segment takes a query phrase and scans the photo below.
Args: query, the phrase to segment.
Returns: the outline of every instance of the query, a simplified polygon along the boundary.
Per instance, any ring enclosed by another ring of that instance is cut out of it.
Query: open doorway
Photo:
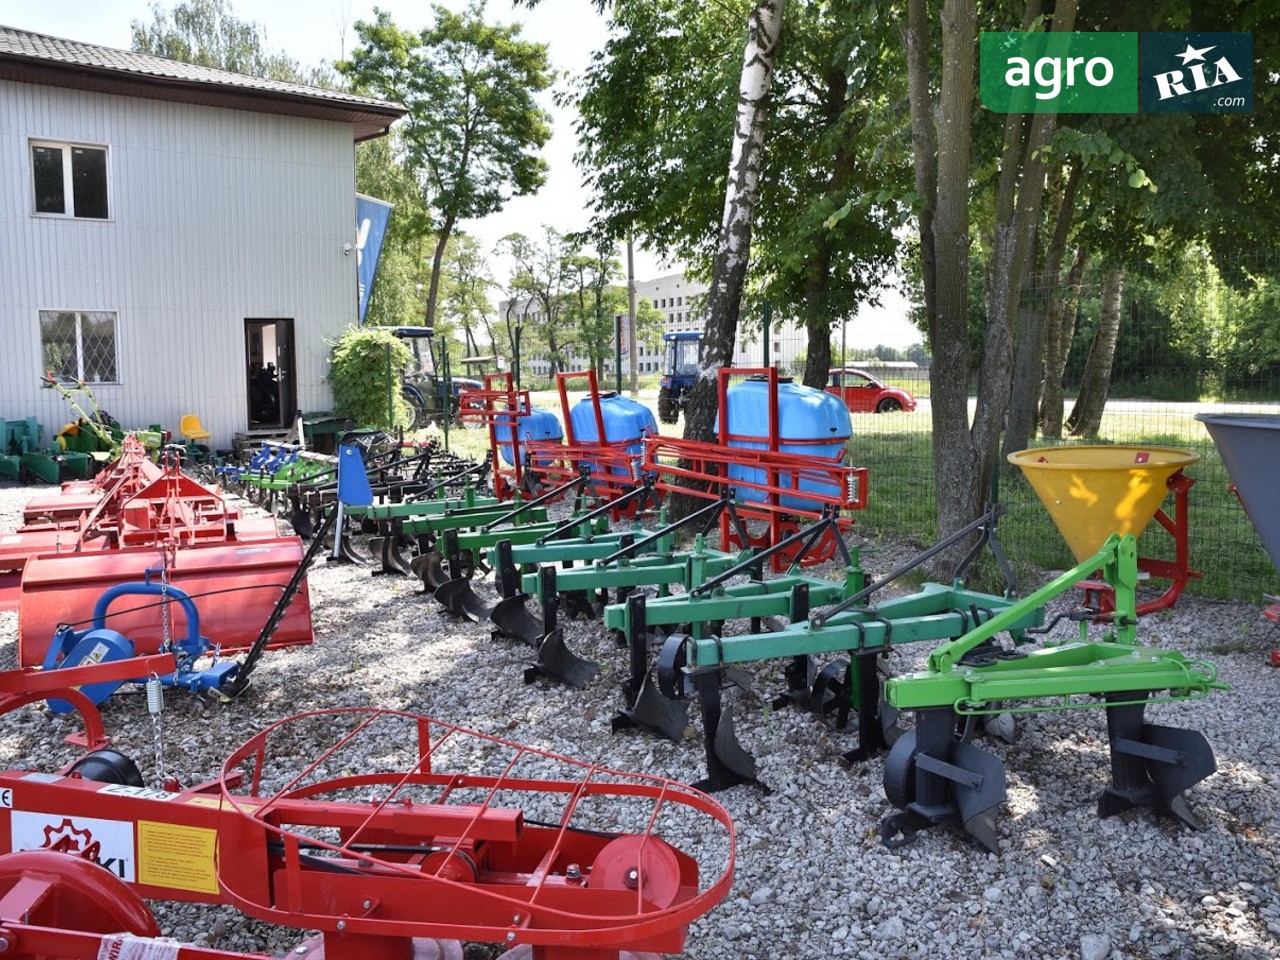
[[[245,319],[246,368],[249,428],[283,428],[291,425],[296,411],[296,389],[293,319]]]

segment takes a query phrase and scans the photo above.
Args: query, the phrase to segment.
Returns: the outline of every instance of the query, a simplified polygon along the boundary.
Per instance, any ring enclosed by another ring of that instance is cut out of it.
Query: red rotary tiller
[[[503,943],[511,960],[619,960],[680,951],[690,922],[709,911],[730,889],[734,860],[733,826],[728,813],[708,796],[671,780],[616,772],[411,714],[349,707],[291,717],[257,734],[228,758],[218,781],[174,793],[144,788],[134,763],[115,751],[88,754],[57,777],[15,770],[0,774],[0,795],[8,806],[0,831],[0,956],[20,958],[119,958],[123,960],[261,960],[261,956],[163,941],[144,898],[228,904],[269,923],[316,931],[290,953],[336,960],[461,960],[463,940]],[[322,731],[333,741],[305,766],[283,762]],[[699,849],[696,857],[670,846],[659,834],[677,834]],[[714,864],[713,882],[700,881],[700,865]]]

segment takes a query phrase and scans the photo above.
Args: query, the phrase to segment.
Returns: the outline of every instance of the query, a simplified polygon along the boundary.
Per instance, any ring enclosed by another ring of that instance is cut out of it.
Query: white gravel
[[[940,829],[925,832],[914,845],[892,852],[879,843],[879,822],[893,810],[884,798],[878,759],[847,772],[835,762],[856,736],[794,711],[763,708],[782,684],[780,665],[758,671],[757,694],[735,704],[735,725],[771,792],[742,786],[717,795],[736,820],[739,859],[733,889],[724,903],[692,926],[685,956],[699,960],[841,957],[898,960],[1029,958],[1280,958],[1280,897],[1277,893],[1280,751],[1275,704],[1280,674],[1266,664],[1277,630],[1252,606],[1184,598],[1172,612],[1151,617],[1140,626],[1141,642],[1172,647],[1213,661],[1232,690],[1199,702],[1149,708],[1152,721],[1202,729],[1216,751],[1219,772],[1190,791],[1190,803],[1205,829],[1192,833],[1139,812],[1099,821],[1094,805],[1109,775],[1104,716],[1098,710],[1019,717],[1016,743],[983,742],[1007,763],[1008,801],[997,824],[1001,853],[993,857],[959,836]],[[308,708],[370,704],[407,709],[615,768],[694,780],[704,775],[700,738],[678,745],[638,732],[610,735],[610,719],[620,705],[625,656],[598,624],[568,624],[570,646],[601,663],[601,674],[581,692],[546,682],[523,684],[528,648],[491,640],[487,628],[450,619],[410,580],[371,576],[367,569],[320,563],[310,575],[316,641],[309,647],[269,652],[244,699],[223,708],[170,692],[165,720],[167,765],[187,784],[215,776],[222,758],[257,729],[282,716]],[[179,940],[231,949],[276,951],[295,943],[299,934],[246,920],[230,909],[163,904],[156,909],[163,930]],[[0,764],[53,770],[75,755],[62,740],[73,724],[30,706],[0,719]],[[149,777],[153,772],[151,726],[141,697],[121,695],[103,708],[108,730]],[[26,499],[49,488],[0,488],[0,534],[16,528]],[[865,551],[864,564],[872,574],[885,572],[910,553],[903,547]],[[16,613],[0,613],[0,667],[14,665]],[[907,649],[895,655],[904,667],[924,653]]]

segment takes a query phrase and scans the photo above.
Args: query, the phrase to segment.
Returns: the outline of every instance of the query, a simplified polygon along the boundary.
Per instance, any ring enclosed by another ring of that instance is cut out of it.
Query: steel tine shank
[[[621,549],[599,561],[600,565],[607,566],[622,558],[631,556],[647,545],[673,533],[677,530],[693,523],[702,518],[725,509],[730,500],[726,496],[651,534]]]

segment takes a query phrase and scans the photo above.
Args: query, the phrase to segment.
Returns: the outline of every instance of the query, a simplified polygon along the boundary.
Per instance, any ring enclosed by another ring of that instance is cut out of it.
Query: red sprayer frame
[[[320,932],[296,949],[302,955],[322,949],[325,960],[401,960],[412,955],[461,957],[460,940],[484,941],[531,949],[534,960],[618,960],[624,951],[681,951],[689,924],[725,897],[732,882],[735,843],[730,815],[710,797],[672,780],[613,771],[413,714],[369,708],[345,708],[292,716],[257,734],[227,758],[218,781],[174,793],[80,779],[10,771],[0,774],[0,788],[10,805],[0,828],[0,932],[6,957],[50,957],[147,956],[161,948],[154,921],[142,898],[230,904],[263,921]],[[659,838],[668,828],[699,837],[704,856],[719,863],[712,880],[701,881],[698,861]],[[283,760],[322,730],[330,744],[302,768]],[[171,944],[162,956],[180,959],[259,956]],[[332,777],[327,770],[366,770]]]
[[[556,373],[555,378],[560,400],[566,443],[562,445],[541,441],[526,444],[529,460],[527,469],[548,488],[558,487],[578,477],[581,464],[591,469],[591,490],[603,502],[611,502],[636,489],[639,483],[639,466],[643,456],[626,452],[626,447],[638,441],[607,441],[597,378],[594,370]],[[595,441],[580,440],[576,437],[570,413],[568,385],[572,380],[586,379],[597,431]],[[633,502],[617,511],[616,519],[634,515],[638,505]]]
[[[763,499],[734,503],[740,518],[765,522],[768,529],[744,545],[733,531],[729,516],[721,516],[721,548],[727,550],[771,546],[800,529],[796,520],[815,520],[830,512],[838,515],[840,529],[848,530],[853,521],[844,513],[867,508],[868,469],[842,464],[843,452],[834,459],[781,451],[778,405],[778,374],[776,368],[721,368],[718,376],[719,430],[716,444],[660,437],[646,441],[644,470],[657,476],[656,488],[664,492],[677,491],[708,500],[719,500],[726,486],[754,491]],[[765,438],[735,434],[729,423],[727,395],[729,381],[734,376],[765,376],[769,395],[768,434]],[[803,566],[825,562],[835,554],[834,533],[830,533],[798,560]],[[774,572],[785,571],[796,557],[783,552],[773,557]],[[762,481],[730,477],[730,467],[764,476]],[[730,441],[766,444],[765,450],[729,446]],[[787,439],[788,445],[807,442]],[[806,503],[796,507],[797,497]]]
[[[519,420],[532,412],[529,390],[516,390],[513,374],[509,372],[483,374],[484,390],[464,390],[460,400],[467,412],[467,419],[484,424],[488,432],[494,494],[500,500],[511,500],[524,486],[524,444],[519,438]],[[498,437],[498,425],[506,425],[511,446],[513,465],[507,465],[501,455],[501,444]]]

